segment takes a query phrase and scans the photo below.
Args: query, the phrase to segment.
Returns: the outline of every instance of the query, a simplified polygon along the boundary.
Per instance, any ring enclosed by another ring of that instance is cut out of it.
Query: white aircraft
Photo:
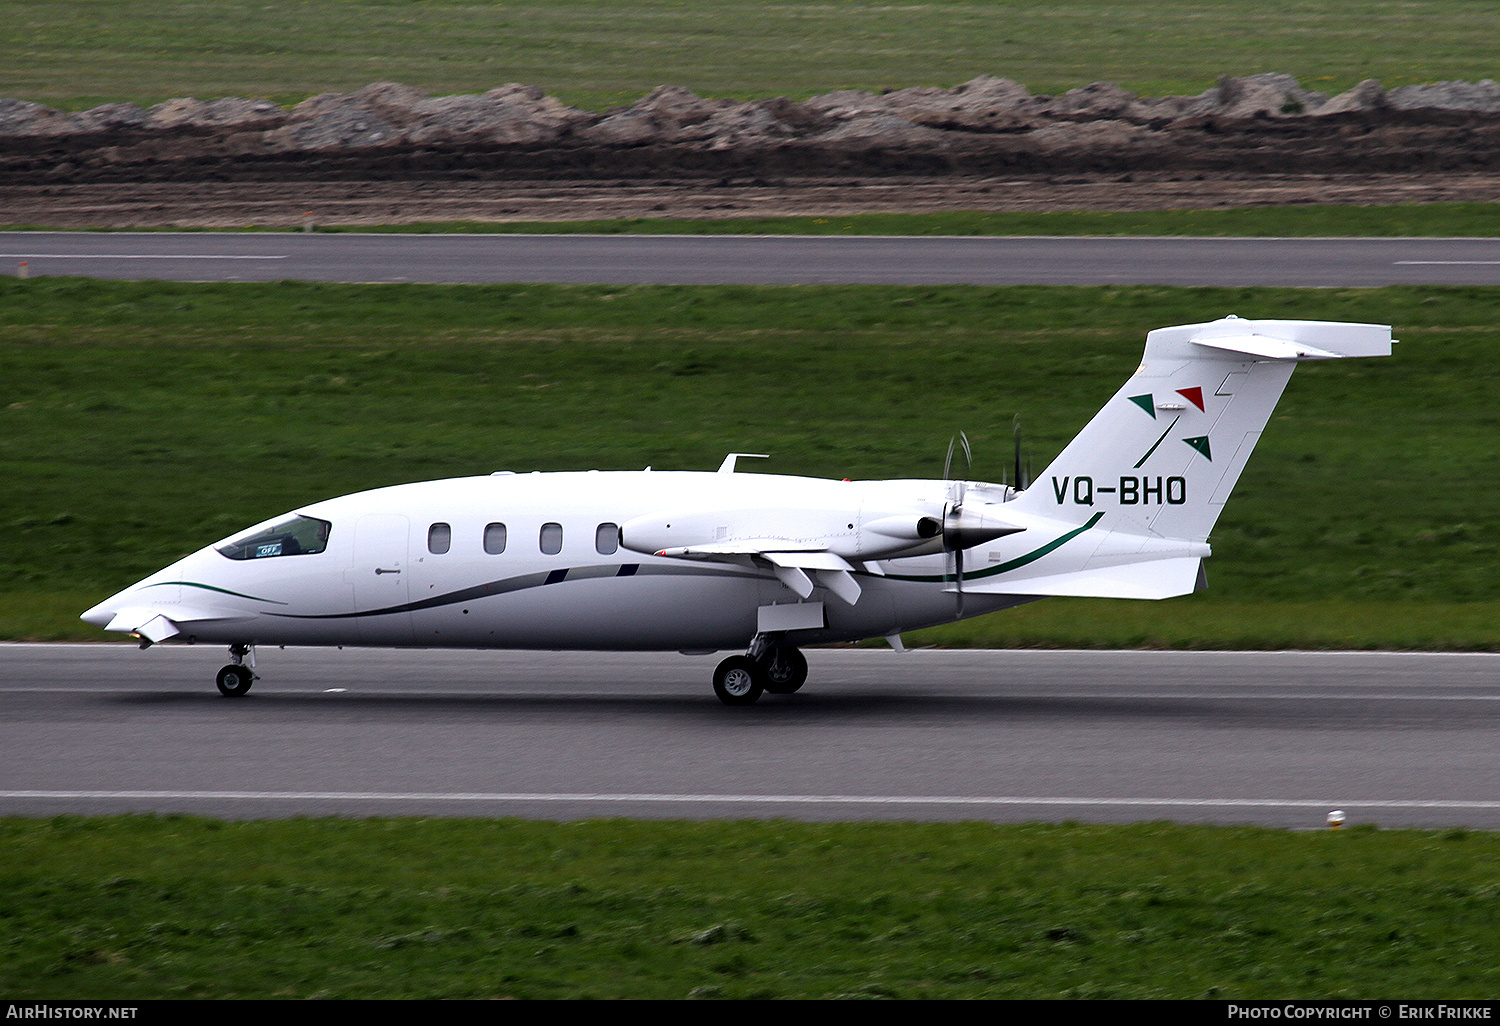
[[[138,638],[142,648],[163,641],[228,643],[232,661],[216,677],[224,696],[244,695],[255,679],[255,645],[336,645],[603,650],[745,651],[719,663],[712,684],[722,702],[740,706],[802,687],[808,667],[797,646],[884,637],[899,651],[901,633],[1056,596],[1162,599],[1201,588],[1209,534],[1298,361],[1390,355],[1388,325],[1230,318],[1151,331],[1140,368],[1029,488],[956,480],[837,481],[739,472],[732,453],[716,473],[660,471],[500,474],[397,485],[316,502],[195,552],[86,611],[83,621]]]

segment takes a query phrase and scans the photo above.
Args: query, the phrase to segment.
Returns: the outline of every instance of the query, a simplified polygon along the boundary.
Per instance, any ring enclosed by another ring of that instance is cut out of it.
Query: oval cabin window
[[[563,538],[563,527],[557,523],[547,523],[542,526],[540,533],[540,548],[542,553],[550,555],[558,554],[562,550]]]

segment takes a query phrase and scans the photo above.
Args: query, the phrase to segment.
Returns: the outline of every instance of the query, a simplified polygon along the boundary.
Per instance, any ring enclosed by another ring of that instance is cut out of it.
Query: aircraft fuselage
[[[815,644],[889,635],[956,619],[956,595],[945,591],[952,561],[942,553],[860,563],[860,536],[868,522],[927,512],[941,516],[949,481],[839,481],[756,474],[640,471],[491,475],[407,484],[339,497],[300,508],[297,514],[328,523],[323,551],[230,558],[213,545],[197,551],[90,610],[85,618],[104,626],[119,609],[146,605],[174,622],[182,633],[172,640],[270,645],[346,645],[603,650],[710,650],[743,648],[756,633],[761,607],[801,602],[772,572],[746,559],[738,563],[657,556],[621,545],[621,526],[667,509],[726,520],[714,533],[746,533],[733,520],[773,503],[784,535],[802,533],[823,542],[842,535],[858,565],[859,599],[822,602],[826,627],[798,629],[798,642]],[[964,607],[966,617],[1025,602],[1018,596],[975,596]],[[1002,537],[993,546],[1020,549],[1022,542]],[[971,489],[970,504],[982,501],[983,485]],[[873,547],[889,540],[872,533]]]

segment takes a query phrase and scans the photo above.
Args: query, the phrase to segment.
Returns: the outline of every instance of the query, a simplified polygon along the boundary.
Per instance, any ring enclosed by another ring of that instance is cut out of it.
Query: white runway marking
[[[1047,796],[927,796],[608,793],[402,792],[211,791],[122,790],[0,790],[0,799],[69,799],[345,801],[442,801],[471,802],[713,804],[1007,806],[1228,808],[1500,809],[1500,800],[1386,799],[1168,798],[1128,797],[1098,798]]]
[[[1500,265],[1500,260],[1404,260],[1393,262],[1399,266],[1422,265],[1455,266],[1488,265]]]
[[[48,254],[26,253],[0,253],[0,259],[42,260],[46,259],[113,260],[287,260],[287,255],[229,255],[193,254]]]

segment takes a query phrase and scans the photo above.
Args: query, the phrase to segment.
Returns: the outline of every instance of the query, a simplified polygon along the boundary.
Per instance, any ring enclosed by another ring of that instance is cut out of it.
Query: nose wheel
[[[216,677],[216,684],[220,693],[226,697],[241,697],[249,691],[256,676],[253,671],[254,661],[253,646],[239,644],[229,645],[229,653],[233,662],[221,668]],[[249,666],[244,662],[248,656]]]
[[[242,665],[230,664],[223,667],[217,674],[216,683],[219,691],[226,697],[241,697],[249,691],[253,682],[254,676],[250,669]]]

